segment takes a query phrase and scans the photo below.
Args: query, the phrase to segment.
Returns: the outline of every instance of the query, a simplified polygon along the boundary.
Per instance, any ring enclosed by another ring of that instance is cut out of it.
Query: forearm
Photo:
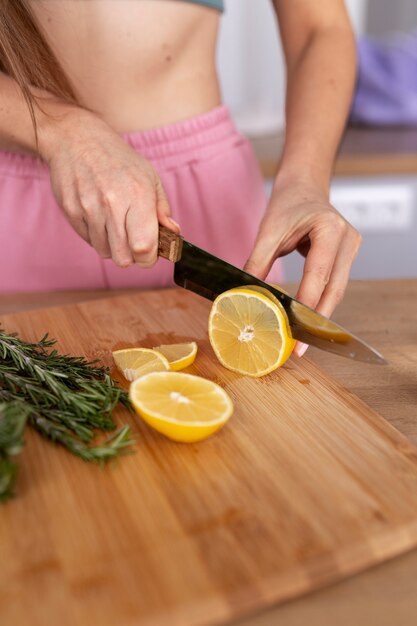
[[[314,34],[296,59],[288,65],[286,109],[286,137],[281,165],[277,178],[277,184],[296,178],[327,193],[336,152],[345,124],[351,101],[355,78],[355,45],[353,35],[347,27],[340,29],[328,29]]]
[[[246,266],[246,270],[264,280],[276,258],[298,250],[305,258],[304,271],[296,296],[300,301],[329,317],[343,296],[349,277],[349,272],[360,245],[360,234],[329,204],[328,193],[334,158],[344,127],[351,100],[355,77],[355,43],[342,0],[274,0],[287,62],[287,112],[286,137],[281,164],[269,203],[260,227],[256,243]],[[299,356],[306,349],[299,346]]]
[[[88,113],[82,109],[60,100],[47,92],[37,89],[33,89],[34,95],[40,98],[39,103],[41,107],[34,105],[34,110],[37,128],[38,144],[36,140],[35,130],[28,106],[21,90],[15,80],[0,72],[0,136],[11,147],[33,153],[38,153],[43,158],[47,159],[55,130],[58,130],[60,124],[67,115],[74,112]]]

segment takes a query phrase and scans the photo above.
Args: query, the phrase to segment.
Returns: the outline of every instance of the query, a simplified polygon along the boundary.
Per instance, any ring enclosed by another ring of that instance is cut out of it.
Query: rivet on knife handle
[[[163,226],[159,226],[159,234],[158,255],[172,262],[177,262],[181,257],[183,243],[183,239],[178,235],[174,233],[167,228]]]

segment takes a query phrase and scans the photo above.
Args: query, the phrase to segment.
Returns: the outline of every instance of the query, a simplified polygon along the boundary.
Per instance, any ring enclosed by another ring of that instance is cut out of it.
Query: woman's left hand
[[[305,258],[303,276],[296,295],[297,299],[324,315],[329,317],[343,297],[348,283],[351,267],[361,245],[361,236],[338,212],[329,202],[324,193],[309,185],[294,183],[275,187],[260,227],[254,248],[245,266],[245,270],[261,279],[265,279],[275,260],[297,249]],[[302,349],[296,350],[301,356]]]

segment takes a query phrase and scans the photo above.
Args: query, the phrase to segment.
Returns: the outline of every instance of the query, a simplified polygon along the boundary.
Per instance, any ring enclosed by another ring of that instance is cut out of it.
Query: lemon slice
[[[208,329],[210,342],[219,361],[227,368],[240,373],[255,377],[259,377],[267,374],[284,364],[289,357],[295,345],[295,341],[291,335],[288,319],[282,306],[272,294],[268,295],[262,292],[262,288],[254,289],[250,287],[234,288],[219,295],[214,302],[210,313]]]
[[[294,314],[295,319],[301,323],[304,328],[314,335],[333,342],[342,343],[350,341],[351,337],[348,333],[341,328],[335,329],[332,321],[324,317],[318,320],[314,312],[296,300],[292,300],[291,309]],[[254,285],[249,289],[259,290],[267,295],[281,306],[282,305],[273,293],[262,287]],[[271,285],[286,294],[289,295],[283,288],[277,285]]]
[[[176,371],[181,370],[189,366],[194,362],[197,352],[197,343],[194,341],[189,343],[161,345],[154,348],[154,349],[165,356],[169,363],[170,369],[172,371]]]
[[[315,336],[337,343],[344,343],[350,341],[351,335],[341,328],[334,329],[333,322],[324,317],[318,320],[311,310],[305,308],[297,301],[293,301],[291,307],[296,320],[299,320],[303,327]]]
[[[233,404],[227,393],[220,386],[209,380],[193,375],[175,372],[158,372],[148,374],[134,381],[130,387],[129,398],[137,413],[142,417],[145,422],[159,432],[176,441],[185,442],[193,442],[205,439],[220,429],[230,417],[233,411]]]
[[[170,369],[169,363],[164,355],[154,350],[143,348],[131,348],[127,349],[123,349],[112,352],[113,358],[116,366],[128,381],[133,381],[141,376],[151,372],[162,371],[166,371]]]
[[[289,295],[289,294],[284,288],[279,285],[278,285],[271,283],[271,286],[282,292],[287,295]]]

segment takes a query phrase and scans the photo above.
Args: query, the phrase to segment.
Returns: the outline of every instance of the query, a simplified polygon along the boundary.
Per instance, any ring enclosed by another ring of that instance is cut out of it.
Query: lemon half
[[[217,384],[209,380],[193,375],[175,372],[158,372],[145,375],[133,382],[130,387],[129,398],[136,411],[146,423],[159,432],[176,441],[185,442],[193,442],[205,439],[220,429],[229,419],[233,411],[233,404],[227,393]]]

